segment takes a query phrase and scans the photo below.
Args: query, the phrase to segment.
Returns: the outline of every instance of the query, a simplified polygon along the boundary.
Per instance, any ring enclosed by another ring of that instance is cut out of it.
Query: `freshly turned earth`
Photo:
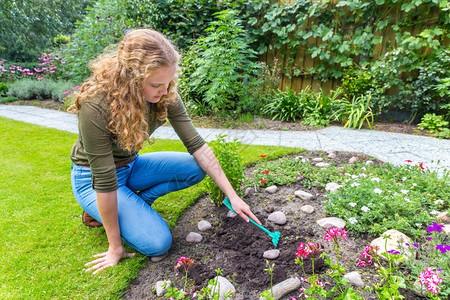
[[[266,270],[266,260],[263,256],[264,251],[274,248],[270,237],[260,229],[250,223],[246,223],[238,217],[234,218],[227,217],[228,210],[225,206],[217,207],[206,196],[201,198],[181,216],[173,231],[173,244],[168,256],[161,262],[153,263],[149,260],[125,293],[123,299],[157,299],[152,289],[158,280],[170,279],[178,289],[183,287],[184,273],[176,274],[174,267],[179,257],[186,256],[196,261],[196,265],[189,270],[189,278],[197,290],[205,286],[209,280],[215,277],[217,269],[222,269],[222,275],[232,282],[236,289],[235,299],[259,300],[259,294],[270,287],[270,278]],[[273,275],[273,285],[293,276],[303,277],[301,267],[295,263],[295,253],[300,242],[312,242],[319,243],[331,254],[331,245],[323,240],[326,229],[319,226],[316,221],[327,216],[322,207],[324,190],[315,188],[307,189],[299,182],[288,186],[281,186],[275,194],[270,194],[262,189],[244,198],[263,225],[271,231],[280,231],[281,238],[277,248],[281,256],[269,262],[275,265]],[[347,268],[347,272],[358,271],[367,285],[377,282],[376,269],[372,267],[361,268],[354,265],[366,245],[375,238],[365,235],[356,236],[349,234],[349,240],[341,242],[341,263]],[[266,219],[274,211],[282,211],[287,216],[287,224],[280,226],[272,223]],[[338,152],[336,158],[330,162],[338,165],[347,163],[353,154]],[[201,243],[188,243],[185,238],[190,231],[198,232],[204,237]],[[316,199],[306,201],[294,196],[294,192],[301,189],[316,196]],[[328,266],[320,259],[315,259],[315,273],[325,274]],[[212,228],[206,231],[199,232],[197,225],[200,220],[207,220],[212,224]],[[304,205],[311,205],[316,210],[311,214],[306,214],[299,209]],[[305,270],[309,277],[311,273],[311,260],[305,259]],[[310,158],[317,157],[319,152],[304,152],[302,156]],[[414,295],[403,290],[406,299],[419,299]],[[298,297],[299,292],[295,291],[283,298],[289,300],[288,296]],[[376,299],[373,293],[366,293],[366,299]],[[246,171],[247,176],[251,176],[252,169]]]

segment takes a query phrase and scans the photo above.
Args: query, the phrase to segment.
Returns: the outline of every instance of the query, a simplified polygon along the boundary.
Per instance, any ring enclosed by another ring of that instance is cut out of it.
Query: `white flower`
[[[365,178],[367,178],[367,175],[364,173],[362,173],[358,176]]]
[[[441,204],[443,204],[445,202],[441,199],[439,199],[434,202],[436,205]]]
[[[371,181],[374,181],[379,182],[380,180],[380,178],[376,177],[372,178],[371,177]]]
[[[361,210],[367,213],[367,212],[371,209],[365,206],[364,206],[360,208],[362,209]]]
[[[347,220],[352,224],[356,224],[358,222],[356,218],[352,217]]]
[[[412,184],[414,187],[418,185],[415,183]]]
[[[375,188],[374,191],[374,193],[379,194],[383,193],[382,192],[382,190],[378,188]]]
[[[361,185],[359,183],[355,182],[351,184],[351,187],[355,187]]]
[[[406,181],[408,179],[406,177],[402,177],[402,181]]]
[[[361,167],[361,170],[366,171],[367,169],[365,167]]]
[[[409,203],[412,201],[408,198],[405,198],[405,201]]]
[[[439,214],[439,212],[435,210],[434,210],[430,212],[431,215],[435,215]]]
[[[357,177],[359,176],[355,175],[350,176],[353,178],[351,179],[354,179],[359,178]]]
[[[421,223],[415,223],[416,227],[420,228],[422,225]]]
[[[353,202],[351,202],[348,204],[352,207],[355,207],[357,204]]]
[[[345,173],[344,175],[349,176],[353,176],[349,173]]]
[[[401,193],[406,194],[410,191],[402,189],[401,190],[400,189]]]

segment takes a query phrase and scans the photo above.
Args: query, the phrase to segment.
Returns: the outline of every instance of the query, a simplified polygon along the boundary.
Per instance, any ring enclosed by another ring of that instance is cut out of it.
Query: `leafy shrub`
[[[11,96],[7,96],[5,97],[0,97],[0,103],[4,103],[13,102],[17,100],[19,100],[15,97]]]
[[[301,123],[308,125],[315,126],[328,126],[332,118],[332,113],[336,106],[338,97],[342,94],[342,90],[339,89],[332,91],[326,96],[321,88],[320,93],[317,93],[311,97],[305,97],[303,105],[303,118]]]
[[[6,96],[6,92],[8,91],[8,83],[4,82],[0,82],[0,97],[2,97]]]
[[[343,95],[348,98],[352,98],[354,96],[358,97],[362,95],[366,95],[368,91],[373,88],[375,84],[373,80],[372,75],[366,68],[349,69],[347,74],[343,75],[341,87],[343,91]]]
[[[214,114],[225,114],[246,112],[249,103],[247,90],[248,86],[247,82],[253,78],[258,72],[258,64],[251,60],[256,57],[255,53],[248,45],[248,38],[241,25],[241,21],[237,19],[234,11],[226,10],[215,14],[217,18],[206,30],[207,36],[198,39],[195,44],[190,47],[188,57],[193,65],[191,74],[186,72],[180,80],[184,82],[182,94],[185,99],[199,102]],[[194,100],[196,96],[200,98]]]
[[[52,99],[57,100],[62,102],[65,96],[64,92],[72,88],[74,86],[73,82],[61,80],[55,81],[51,79],[36,80],[32,79],[22,79],[10,84],[9,89],[7,93],[8,96],[15,97],[22,100],[29,100],[36,99],[40,100],[47,99]]]
[[[244,167],[242,163],[242,157],[237,153],[237,149],[240,144],[240,142],[236,140],[227,142],[225,139],[227,135],[218,135],[216,140],[212,141],[210,145],[222,168],[229,181],[234,189],[239,193],[244,177]],[[211,178],[208,176],[205,180],[205,184],[211,199],[217,206],[220,206],[225,197],[225,195]]]
[[[418,125],[419,128],[423,130],[428,130],[434,135],[440,138],[450,138],[450,133],[449,122],[444,119],[444,116],[440,115],[437,115],[433,113],[428,113],[430,114],[425,114],[422,118],[420,123]]]
[[[277,119],[283,121],[294,121],[302,118],[304,112],[303,105],[304,101],[303,97],[309,97],[310,87],[308,87],[301,91],[299,96],[293,90],[288,87],[285,91],[278,91],[274,96],[273,100],[266,105],[263,110],[264,114],[272,117],[273,120]]]

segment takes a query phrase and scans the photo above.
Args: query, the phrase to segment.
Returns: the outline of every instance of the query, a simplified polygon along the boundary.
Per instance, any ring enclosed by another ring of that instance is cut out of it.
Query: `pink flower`
[[[376,255],[376,251],[378,250],[378,246],[374,246],[368,245],[370,246],[365,246],[364,250],[361,254],[361,258],[360,256],[357,260],[357,266],[362,266],[362,267],[373,264],[373,262],[372,258]]]
[[[439,277],[439,270],[438,272],[434,272],[434,268],[429,267],[425,270],[419,275],[419,280],[421,285],[426,285],[428,291],[434,294],[438,294],[438,287],[437,285],[443,282],[443,279]]]
[[[175,265],[174,270],[176,270],[180,267],[183,267],[185,270],[186,271],[195,264],[195,261],[189,258],[182,256],[184,257],[180,257],[177,261],[177,264]]]
[[[307,258],[309,254],[310,256],[314,258],[317,257],[318,253],[322,250],[321,246],[318,242],[317,244],[313,243],[309,243],[305,244],[303,242],[299,244],[296,254],[297,258]]]
[[[324,237],[324,240],[328,242],[329,242],[332,240],[336,242],[337,242],[339,238],[347,240],[347,233],[345,229],[341,229],[334,227],[330,227]]]

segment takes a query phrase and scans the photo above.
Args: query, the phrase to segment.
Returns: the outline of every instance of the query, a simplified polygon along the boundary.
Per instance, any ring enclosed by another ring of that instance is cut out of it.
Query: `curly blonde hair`
[[[164,67],[176,67],[178,72],[178,65],[180,56],[175,47],[169,40],[160,33],[151,29],[138,29],[127,32],[120,44],[116,53],[102,55],[90,65],[94,74],[83,83],[73,105],[69,107],[68,112],[78,113],[81,108],[83,101],[99,96],[103,98],[109,113],[109,122],[107,127],[117,138],[118,144],[124,149],[131,151],[138,151],[143,147],[143,143],[149,139],[146,117],[149,107],[143,96],[143,82],[148,79],[154,70]],[[177,99],[177,73],[175,77],[170,83],[167,92],[156,105],[156,116],[158,120],[165,120],[167,116],[167,104]]]

